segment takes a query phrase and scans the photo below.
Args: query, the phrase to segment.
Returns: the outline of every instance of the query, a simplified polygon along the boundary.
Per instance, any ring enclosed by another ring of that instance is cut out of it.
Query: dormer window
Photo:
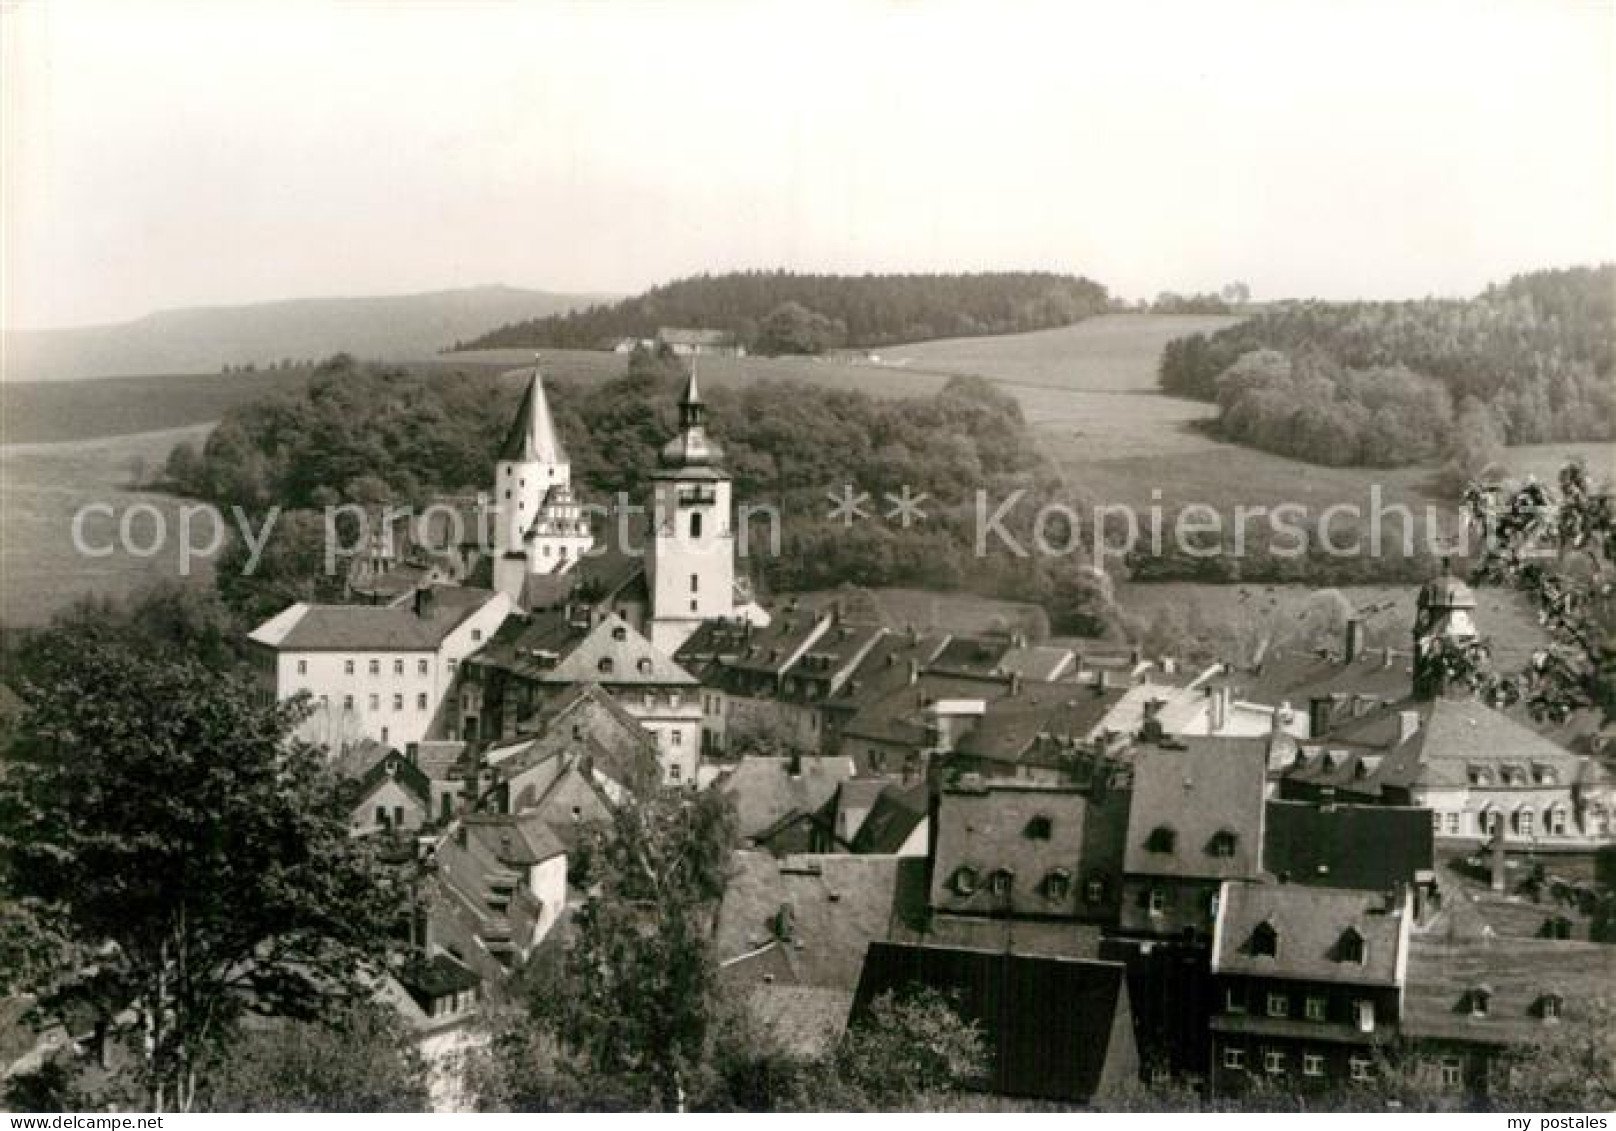
[[[1088,879],[1085,885],[1085,901],[1091,904],[1099,904],[1104,902],[1106,897],[1106,885],[1103,877],[1096,876]]]
[[[1254,956],[1277,957],[1279,938],[1276,928],[1271,924],[1265,921],[1257,925],[1253,930],[1250,941],[1250,950]]]
[[[626,641],[626,627],[621,625],[613,627],[612,634],[612,639],[617,642],[622,642]]]
[[[1533,763],[1532,768],[1533,780],[1537,785],[1557,784],[1558,776],[1553,767],[1543,763]]]
[[[1014,873],[1007,869],[998,869],[992,873],[989,879],[990,892],[996,896],[1009,896],[1013,883]]]
[[[1366,961],[1366,940],[1354,927],[1348,927],[1342,934],[1337,944],[1336,953],[1339,962],[1361,965]]]
[[[1176,832],[1171,827],[1163,825],[1157,827],[1151,831],[1146,840],[1145,845],[1148,851],[1159,853],[1174,853],[1176,842]]]
[[[1229,858],[1234,856],[1238,841],[1238,835],[1228,830],[1221,830],[1212,836],[1208,845],[1208,853],[1214,857]]]
[[[1050,840],[1052,833],[1052,821],[1048,816],[1040,814],[1031,818],[1026,825],[1025,834],[1027,838],[1038,840]]]
[[[976,892],[978,885],[978,875],[975,869],[968,866],[961,866],[955,870],[949,883],[957,895],[968,897]]]
[[[653,664],[651,659],[642,657],[637,663],[637,669],[641,675],[650,675],[653,668]]]
[[[612,674],[614,670],[614,662],[612,658],[608,657],[602,657],[597,664],[597,671],[601,674]]]
[[[1550,992],[1538,999],[1536,1013],[1546,1023],[1559,1021],[1563,1011],[1563,999],[1559,994]]]
[[[1472,1017],[1484,1018],[1489,1015],[1492,992],[1490,986],[1482,985],[1471,989],[1467,995],[1469,1012]]]
[[[1069,897],[1071,890],[1071,874],[1064,869],[1054,869],[1046,875],[1043,886],[1045,897],[1053,901],[1063,901]]]

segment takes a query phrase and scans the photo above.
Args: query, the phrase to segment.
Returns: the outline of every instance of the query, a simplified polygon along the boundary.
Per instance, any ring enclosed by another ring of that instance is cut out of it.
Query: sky
[[[688,273],[758,267],[847,272],[1044,269],[1089,275],[1128,299],[1245,281],[1260,298],[1464,296],[1520,270],[1616,259],[1616,1],[1317,0],[1062,4],[636,2],[602,3],[91,3],[15,0],[4,8],[0,308],[10,328],[122,321],[156,309],[318,295],[405,293],[496,282],[567,292],[631,292]]]

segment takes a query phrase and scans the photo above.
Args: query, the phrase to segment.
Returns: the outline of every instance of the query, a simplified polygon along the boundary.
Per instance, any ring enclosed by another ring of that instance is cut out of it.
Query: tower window
[[[691,538],[698,538],[702,536],[702,523],[703,517],[702,512],[694,512],[690,515],[689,532]]]
[[[690,589],[691,593],[697,593],[699,590],[699,574],[693,573],[690,576]]]

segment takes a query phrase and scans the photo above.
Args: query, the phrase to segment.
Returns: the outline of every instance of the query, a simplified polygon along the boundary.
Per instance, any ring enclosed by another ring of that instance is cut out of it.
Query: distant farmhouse
[[[677,356],[684,357],[713,356],[746,357],[746,351],[733,334],[718,330],[663,327],[658,330],[655,339],[656,346],[667,348]]]

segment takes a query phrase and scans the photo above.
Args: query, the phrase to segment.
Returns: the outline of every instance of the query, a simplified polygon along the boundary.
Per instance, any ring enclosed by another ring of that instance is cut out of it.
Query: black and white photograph
[[[249,1112],[480,1121],[523,1113],[921,1113],[1082,1115],[1102,1127],[1319,1113],[1511,1131],[1608,1131],[1616,1103],[1616,0],[1010,0],[0,0],[0,1114],[9,1130],[250,1126]]]

